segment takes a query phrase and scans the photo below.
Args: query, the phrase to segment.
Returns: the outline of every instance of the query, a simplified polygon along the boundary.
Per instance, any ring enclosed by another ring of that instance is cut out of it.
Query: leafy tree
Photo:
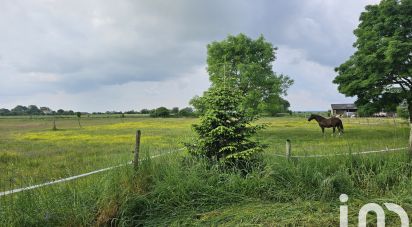
[[[142,114],[150,114],[150,110],[146,109],[143,109],[139,112]]]
[[[189,102],[190,105],[194,107],[197,114],[202,114],[206,112],[206,105],[203,98],[204,97],[207,96],[207,91],[205,91],[202,98],[201,96],[196,96],[192,98]]]
[[[81,117],[81,112],[76,112],[76,114],[78,121],[79,127],[82,128],[80,121]]]
[[[0,115],[2,116],[6,116],[11,114],[10,110],[9,110],[5,108],[1,108],[3,109],[0,109]]]
[[[397,107],[397,113],[398,117],[406,119],[409,119],[410,116],[408,110],[406,103],[405,102],[403,103]]]
[[[133,110],[128,110],[130,111],[126,111],[125,114],[136,114],[139,113]]]
[[[11,110],[12,114],[15,115],[27,115],[28,109],[27,107],[21,105],[17,105],[16,107]]]
[[[169,117],[170,115],[170,110],[165,107],[160,107],[156,109],[151,111],[150,114],[151,117],[163,117],[161,118]]]
[[[204,101],[207,109],[205,113],[201,116],[200,123],[193,125],[193,127],[198,136],[194,144],[187,144],[187,148],[191,154],[206,157],[210,160],[225,161],[225,163],[231,163],[239,161],[248,160],[254,157],[254,155],[263,150],[263,146],[249,138],[254,135],[261,126],[251,125],[252,118],[246,116],[245,110],[240,106],[244,101],[245,97],[241,95],[241,92],[235,89],[227,87],[214,87],[209,90],[209,95],[204,97]]]
[[[58,109],[60,110],[57,110],[57,114],[62,115],[66,112],[62,109]]]
[[[177,107],[173,107],[170,111],[170,113],[174,115],[178,115],[179,113],[179,108]]]
[[[179,110],[179,116],[183,117],[187,117],[194,116],[194,112],[192,108],[188,107],[184,108]]]
[[[30,115],[41,115],[42,113],[42,111],[35,105],[29,105],[27,109],[27,113]]]
[[[64,114],[67,115],[75,115],[74,111],[70,110],[69,111],[65,111]]]
[[[207,70],[209,74],[209,78],[212,83],[212,87],[223,86],[231,87],[241,91],[241,95],[246,98],[241,102],[246,111],[252,114],[263,113],[268,106],[279,105],[283,105],[283,101],[282,95],[286,95],[286,90],[293,84],[293,80],[284,75],[277,75],[272,69],[272,64],[275,59],[275,48],[261,36],[256,41],[243,34],[235,36],[228,36],[225,40],[218,42],[213,42],[207,46]],[[205,111],[203,97],[195,97],[190,103],[201,113]],[[203,96],[207,96],[207,91]],[[277,103],[272,101],[280,101]]]
[[[376,108],[378,107],[371,105],[373,106],[369,105],[358,106],[358,111],[357,111],[360,117],[370,117],[374,115],[372,114],[379,112],[379,108]]]
[[[354,47],[358,49],[348,60],[335,69],[339,73],[334,81],[338,86],[339,91],[349,96],[357,96],[356,104],[359,106],[366,106],[379,109],[386,108],[394,108],[401,102],[405,101],[408,107],[409,119],[411,124],[410,143],[410,151],[412,156],[412,54],[412,1],[408,0],[382,0],[378,5],[368,5],[360,17],[360,23],[358,27],[354,32],[357,38]]]
[[[264,112],[268,113],[271,116],[276,116],[276,114],[281,113],[289,113],[289,112],[288,108],[290,107],[290,103],[279,96],[274,96],[267,100],[269,101],[263,105]]]

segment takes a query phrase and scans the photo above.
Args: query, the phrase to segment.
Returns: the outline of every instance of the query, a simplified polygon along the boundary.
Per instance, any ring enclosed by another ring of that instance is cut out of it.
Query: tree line
[[[38,107],[35,105],[24,106],[22,105],[17,105],[17,106],[9,110],[10,109],[2,108],[0,110],[0,116],[17,116],[38,115],[75,115],[78,113],[71,110],[66,110],[60,109],[56,111],[55,111],[48,107]]]
[[[56,111],[48,107],[39,107],[35,105],[30,105],[26,106],[18,105],[11,109],[4,108],[0,108],[0,116],[22,116],[45,115],[71,115],[80,117],[80,115],[86,115],[90,114],[94,115],[115,114],[124,116],[124,114],[145,114],[151,117],[190,117],[197,116],[197,114],[191,107],[187,107],[180,109],[176,107],[169,109],[165,107],[161,107],[153,109],[143,109],[139,111],[134,110],[124,111],[125,112],[119,111],[93,112],[92,113],[84,112],[76,112],[72,110],[67,110],[59,109]]]

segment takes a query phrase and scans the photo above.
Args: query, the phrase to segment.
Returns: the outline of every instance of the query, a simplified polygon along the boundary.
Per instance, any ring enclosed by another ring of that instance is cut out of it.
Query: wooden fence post
[[[55,131],[57,130],[56,124],[56,120],[54,116],[53,118],[53,126],[52,130]]]
[[[138,130],[137,129],[136,133],[135,151],[134,152],[134,161],[133,159],[134,168],[137,169],[139,165],[139,158],[140,142],[141,132],[142,131]]]
[[[290,159],[291,155],[291,142],[288,138],[286,141],[286,156],[288,160]]]

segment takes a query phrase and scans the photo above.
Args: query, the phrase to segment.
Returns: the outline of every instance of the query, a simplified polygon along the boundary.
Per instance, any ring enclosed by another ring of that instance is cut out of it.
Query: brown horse
[[[334,117],[327,119],[321,116],[313,114],[312,113],[308,119],[308,121],[310,121],[314,119],[317,121],[322,130],[323,135],[324,133],[324,128],[333,128],[333,135],[335,132],[335,128],[338,128],[339,134],[339,135],[344,132],[343,124],[341,120],[339,118],[335,117]]]

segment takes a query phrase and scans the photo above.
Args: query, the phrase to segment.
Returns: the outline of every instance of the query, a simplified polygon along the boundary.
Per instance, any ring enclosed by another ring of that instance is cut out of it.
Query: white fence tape
[[[347,153],[335,154],[331,154],[307,155],[293,155],[289,157],[293,158],[307,158],[326,157],[340,156],[353,155],[359,155],[375,153],[380,153],[397,151],[404,150],[408,148],[409,147],[403,147],[401,148],[393,148],[391,149],[387,148],[383,150],[367,151],[361,152]],[[286,155],[278,154],[273,154],[274,156],[283,157],[287,157]]]
[[[103,172],[117,168],[131,164],[132,164],[132,161],[125,164],[121,164],[119,165],[101,169],[86,173],[57,180],[44,183],[30,186],[22,188],[13,189],[8,191],[0,192],[0,197],[3,196],[20,192],[34,189],[42,187],[60,183],[69,181],[88,176],[102,172]],[[178,151],[183,150],[183,148],[180,149],[171,151],[162,153],[162,154],[152,156],[149,158],[156,158],[160,156],[172,153]],[[143,159],[142,161],[146,160],[147,159]]]
[[[60,183],[69,181],[99,173],[103,172],[124,166],[133,163],[128,161],[128,163],[101,169],[86,173],[57,180],[40,184],[30,186],[22,188],[13,189],[8,191],[0,192],[0,197],[3,196],[20,192],[34,189],[46,186]],[[389,149],[387,148],[383,150],[372,151],[368,151],[352,153],[335,154],[315,155],[301,155],[291,156],[291,158],[306,158],[327,157],[347,155],[357,155],[374,153],[378,153],[395,151],[404,150],[409,147],[403,147],[401,148],[397,148]],[[183,147],[182,149],[175,150],[152,156],[149,158],[156,158],[160,156],[178,151],[183,150]],[[271,154],[279,157],[287,157],[286,155],[278,154]],[[146,159],[140,160],[142,161]]]

